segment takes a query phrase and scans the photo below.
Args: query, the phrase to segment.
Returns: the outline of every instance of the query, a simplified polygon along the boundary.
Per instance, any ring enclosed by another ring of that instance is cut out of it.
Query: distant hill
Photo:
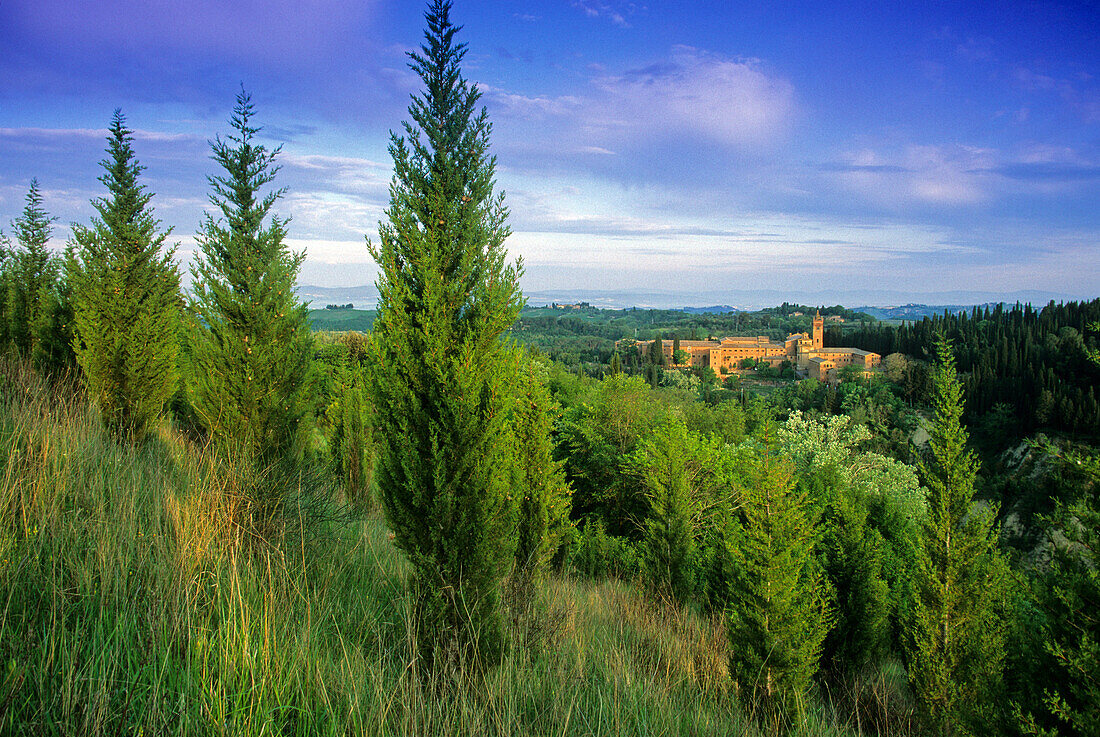
[[[348,331],[369,332],[377,313],[376,310],[361,310],[342,307],[334,309],[310,309],[308,316],[313,331]]]
[[[916,320],[937,315],[942,315],[945,311],[952,314],[971,311],[975,305],[970,304],[937,305],[915,304],[905,304],[907,305],[885,307],[863,306],[852,308],[857,312],[862,312],[879,320]],[[987,307],[992,308],[1001,303],[993,302],[987,302],[975,306],[983,308]]]

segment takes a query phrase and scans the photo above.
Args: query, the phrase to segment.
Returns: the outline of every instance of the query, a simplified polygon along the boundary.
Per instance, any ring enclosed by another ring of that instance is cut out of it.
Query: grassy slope
[[[512,630],[513,643],[503,666],[481,679],[463,681],[456,675],[425,686],[417,675],[404,563],[381,522],[329,515],[329,521],[299,526],[293,514],[271,543],[255,542],[237,501],[235,473],[168,430],[139,450],[117,445],[101,433],[91,412],[79,401],[50,392],[36,377],[0,360],[0,734],[748,734],[757,731],[737,710],[727,683],[725,642],[719,626],[679,609],[651,604],[622,583],[553,578],[540,590],[541,605]]]

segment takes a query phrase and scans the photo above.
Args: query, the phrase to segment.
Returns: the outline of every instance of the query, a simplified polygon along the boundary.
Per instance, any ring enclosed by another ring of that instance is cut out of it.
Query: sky
[[[1074,299],[1100,296],[1100,3],[969,2],[766,3],[733,1],[623,2],[616,0],[455,0],[452,16],[468,49],[462,72],[479,87],[491,122],[498,184],[511,211],[508,250],[525,262],[524,289],[700,293],[760,289],[790,293],[890,293],[916,300],[933,291],[1010,294],[1028,289]],[[251,92],[264,144],[281,147],[277,185],[287,188],[277,212],[291,218],[288,244],[307,253],[300,282],[332,287],[371,284],[377,275],[364,238],[374,239],[390,195],[390,131],[399,131],[419,82],[405,56],[422,42],[424,5],[406,0],[97,0],[0,1],[0,227],[9,234],[33,176],[39,180],[47,210],[56,217],[55,248],[92,217],[108,124],[116,107],[125,114],[155,210],[186,263],[207,202],[211,139],[224,134],[240,86]]]

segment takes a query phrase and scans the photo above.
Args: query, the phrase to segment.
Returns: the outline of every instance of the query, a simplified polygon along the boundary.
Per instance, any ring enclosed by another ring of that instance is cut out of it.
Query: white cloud
[[[666,61],[619,75],[600,77],[593,82],[602,95],[593,112],[597,123],[616,135],[625,130],[644,136],[689,132],[698,134],[717,143],[738,146],[752,146],[775,141],[789,129],[796,106],[794,89],[789,81],[766,73],[758,60],[729,58],[685,46],[676,46]]]

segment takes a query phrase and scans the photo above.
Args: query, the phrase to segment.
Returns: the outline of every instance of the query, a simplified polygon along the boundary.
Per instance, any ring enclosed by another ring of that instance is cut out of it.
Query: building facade
[[[776,366],[788,360],[811,378],[834,381],[838,370],[852,364],[868,371],[878,368],[881,358],[879,354],[854,348],[823,348],[823,319],[819,311],[813,319],[812,334],[800,333],[789,335],[782,342],[774,341],[765,336],[749,337],[728,337],[712,341],[680,340],[680,348],[689,355],[683,366],[709,366],[718,373],[726,373],[737,368],[742,360],[750,358]],[[669,364],[673,365],[673,341],[662,341],[663,352]],[[652,341],[638,341],[638,348],[644,354]]]

